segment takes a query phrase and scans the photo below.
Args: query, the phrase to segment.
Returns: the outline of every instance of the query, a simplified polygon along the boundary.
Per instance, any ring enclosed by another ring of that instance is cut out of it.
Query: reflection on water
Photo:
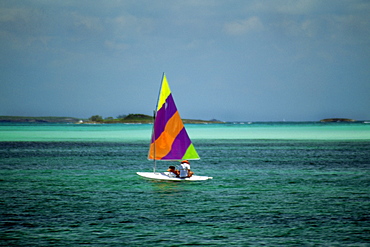
[[[184,195],[182,194],[192,191],[187,187],[189,187],[189,183],[200,183],[194,181],[190,182],[178,181],[166,181],[148,180],[144,179],[151,185],[152,185],[153,191],[156,194],[163,196],[179,196]]]

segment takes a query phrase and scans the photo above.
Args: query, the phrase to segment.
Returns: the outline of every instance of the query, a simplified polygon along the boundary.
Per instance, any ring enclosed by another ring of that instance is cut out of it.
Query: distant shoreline
[[[125,118],[121,119],[103,119],[99,121],[92,121],[88,119],[69,117],[36,117],[14,116],[0,116],[0,123],[64,123],[87,124],[104,124],[127,123],[153,123],[153,117],[145,115],[139,114],[131,114]],[[187,119],[183,119],[184,123],[204,124],[205,123],[223,123],[222,121],[216,120],[205,120]]]
[[[70,117],[34,117],[14,116],[0,116],[0,122],[19,123],[75,123],[80,121],[82,119]]]
[[[130,114],[124,118],[118,119],[102,119],[99,121],[91,121],[91,119],[78,118],[72,117],[37,117],[15,116],[0,116],[0,123],[62,123],[85,124],[103,124],[126,123],[135,123],[148,124],[153,123],[153,117],[147,115],[139,114]],[[280,121],[236,121],[226,122],[218,120],[209,120],[187,119],[182,119],[185,124],[208,124],[235,123],[239,123],[274,122],[282,122]],[[316,121],[301,121],[304,122],[319,122],[324,123],[347,122],[361,122],[357,120],[345,118],[329,118]],[[294,122],[300,122],[298,121],[291,121]],[[365,119],[361,121],[366,121]]]

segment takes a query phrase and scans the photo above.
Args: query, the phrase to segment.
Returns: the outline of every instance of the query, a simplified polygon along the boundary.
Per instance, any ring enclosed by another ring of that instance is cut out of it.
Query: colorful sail
[[[163,74],[162,82],[156,110],[152,136],[148,157],[148,159],[163,160],[173,160],[196,159],[200,159],[187,133],[176,106],[171,93],[165,74]]]

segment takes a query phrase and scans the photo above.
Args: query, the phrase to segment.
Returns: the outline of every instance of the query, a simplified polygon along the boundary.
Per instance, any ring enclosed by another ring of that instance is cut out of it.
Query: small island
[[[345,118],[327,118],[329,119],[323,119],[319,121],[321,122],[355,122],[356,120]]]

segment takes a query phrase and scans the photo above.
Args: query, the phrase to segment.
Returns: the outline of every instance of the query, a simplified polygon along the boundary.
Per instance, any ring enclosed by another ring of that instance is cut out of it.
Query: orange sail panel
[[[163,75],[161,89],[159,96],[154,124],[152,137],[148,157],[148,159],[165,160],[200,159],[187,133],[174,101],[165,75]]]

